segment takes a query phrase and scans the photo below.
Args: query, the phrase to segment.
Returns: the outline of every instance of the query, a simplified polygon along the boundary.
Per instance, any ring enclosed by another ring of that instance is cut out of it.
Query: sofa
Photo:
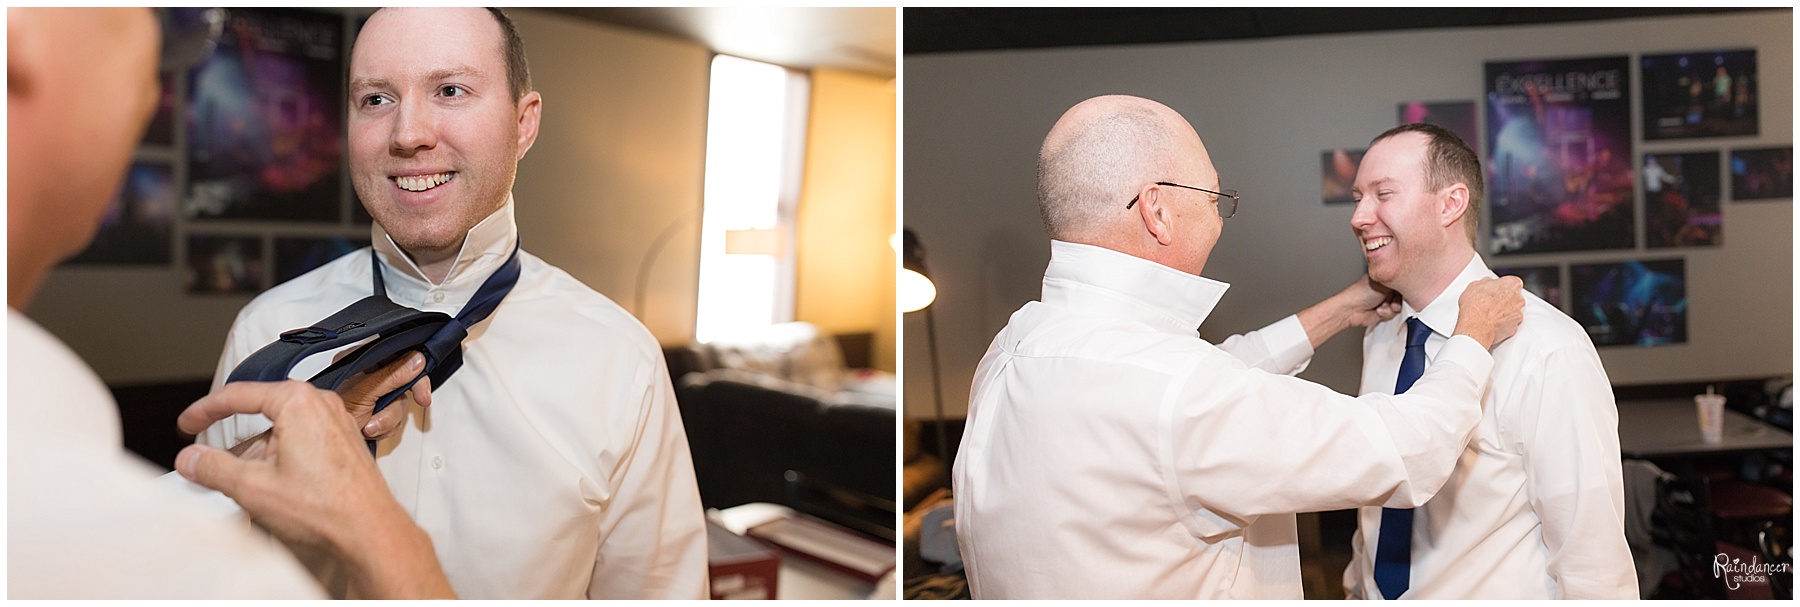
[[[838,340],[805,323],[785,323],[749,334],[665,350],[693,458],[702,501],[707,508],[726,508],[752,502],[780,503],[881,539],[893,540],[896,527],[896,401],[892,374],[848,368]]]

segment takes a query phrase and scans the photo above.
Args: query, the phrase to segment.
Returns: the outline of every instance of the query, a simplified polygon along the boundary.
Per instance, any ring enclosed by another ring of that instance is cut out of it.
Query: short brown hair
[[[1482,170],[1478,157],[1469,145],[1453,132],[1436,125],[1424,123],[1413,123],[1394,128],[1382,133],[1371,141],[1371,146],[1381,141],[1404,133],[1417,132],[1429,138],[1425,171],[1429,187],[1436,191],[1461,182],[1469,188],[1469,200],[1464,221],[1471,244],[1478,243],[1478,233],[1485,190]]]
[[[518,101],[527,92],[533,90],[523,40],[513,22],[500,8],[488,7],[487,9],[501,27],[503,39],[503,47],[509,90],[514,101]]]

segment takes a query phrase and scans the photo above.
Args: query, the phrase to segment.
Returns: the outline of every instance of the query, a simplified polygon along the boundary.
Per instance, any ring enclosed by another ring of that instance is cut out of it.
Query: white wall
[[[697,44],[539,11],[509,10],[526,42],[535,84],[545,100],[539,140],[521,163],[514,193],[524,247],[632,311],[665,345],[691,342],[697,298],[700,214],[704,174],[706,106],[711,52]],[[643,310],[635,306],[640,267],[648,271]],[[664,233],[670,237],[646,267],[652,243]]]
[[[691,341],[698,271],[698,222],[704,161],[704,137],[709,51],[700,45],[525,9],[509,10],[526,42],[535,84],[545,97],[540,138],[520,165],[515,194],[523,246],[634,312],[664,344]],[[182,270],[171,266],[148,269],[113,267],[65,267],[52,272],[27,312],[84,357],[109,385],[211,378],[230,323],[250,296],[191,296],[182,291]],[[667,229],[673,234],[650,268],[646,309],[633,309],[638,273],[653,240]],[[309,231],[304,225],[239,222],[232,225],[256,233]]]
[[[1792,14],[1785,10],[1732,15],[1626,20],[1595,23],[1307,37],[1255,41],[917,55],[904,62],[904,216],[926,246],[938,294],[935,310],[946,412],[961,416],[976,363],[1013,310],[1039,297],[1041,275],[1050,255],[1034,199],[1035,155],[1043,136],[1063,110],[1090,96],[1120,92],[1159,100],[1185,115],[1204,139],[1222,178],[1245,195],[1209,262],[1205,275],[1235,285],[1201,330],[1208,340],[1259,327],[1343,288],[1363,270],[1348,223],[1349,205],[1324,206],[1319,199],[1320,151],[1361,147],[1395,122],[1397,102],[1482,99],[1484,61],[1756,47],[1759,53],[1761,136],[1637,143],[1636,153],[1789,145],[1792,141]],[[1792,372],[1792,202],[1726,203],[1723,247],[1506,256],[1509,266],[1679,256],[1687,258],[1689,343],[1652,348],[1610,347],[1599,350],[1611,379],[1620,385],[1773,375]],[[904,319],[907,414],[920,417],[931,415],[931,388],[922,314]],[[1304,377],[1348,393],[1356,390],[1361,362],[1357,338],[1341,335],[1323,347]]]

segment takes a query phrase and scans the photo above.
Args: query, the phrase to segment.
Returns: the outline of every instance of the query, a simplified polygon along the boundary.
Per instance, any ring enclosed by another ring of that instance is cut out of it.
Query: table
[[[784,555],[780,564],[777,587],[777,600],[805,600],[898,599],[898,592],[894,580],[897,572],[891,572],[879,583],[867,582],[823,565],[790,555]],[[774,519],[793,515],[793,511],[785,506],[763,503],[753,503],[709,512],[709,517],[731,532],[742,534],[747,529]]]
[[[1701,441],[1696,408],[1692,398],[1632,401],[1618,402],[1620,448],[1624,457],[1638,459],[1691,456],[1791,449],[1793,440],[1790,433],[1733,410],[1724,410],[1722,442],[1710,444]]]

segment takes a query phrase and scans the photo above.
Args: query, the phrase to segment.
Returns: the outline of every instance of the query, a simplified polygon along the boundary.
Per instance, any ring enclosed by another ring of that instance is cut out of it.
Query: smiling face
[[[1442,212],[1444,192],[1431,189],[1426,173],[1428,138],[1421,133],[1407,132],[1383,139],[1373,145],[1362,159],[1352,191],[1357,204],[1350,222],[1368,262],[1368,274],[1371,279],[1398,291],[1410,301],[1435,295],[1423,295],[1439,264],[1434,261],[1442,258],[1455,237],[1459,238],[1460,224],[1453,221],[1447,226]]]
[[[485,9],[383,9],[371,17],[356,40],[350,67],[349,151],[353,185],[371,215],[401,248],[425,264],[455,255],[467,231],[504,204],[513,184],[518,162],[536,138],[539,103],[537,92],[529,92],[515,102],[509,92],[500,25]]]

